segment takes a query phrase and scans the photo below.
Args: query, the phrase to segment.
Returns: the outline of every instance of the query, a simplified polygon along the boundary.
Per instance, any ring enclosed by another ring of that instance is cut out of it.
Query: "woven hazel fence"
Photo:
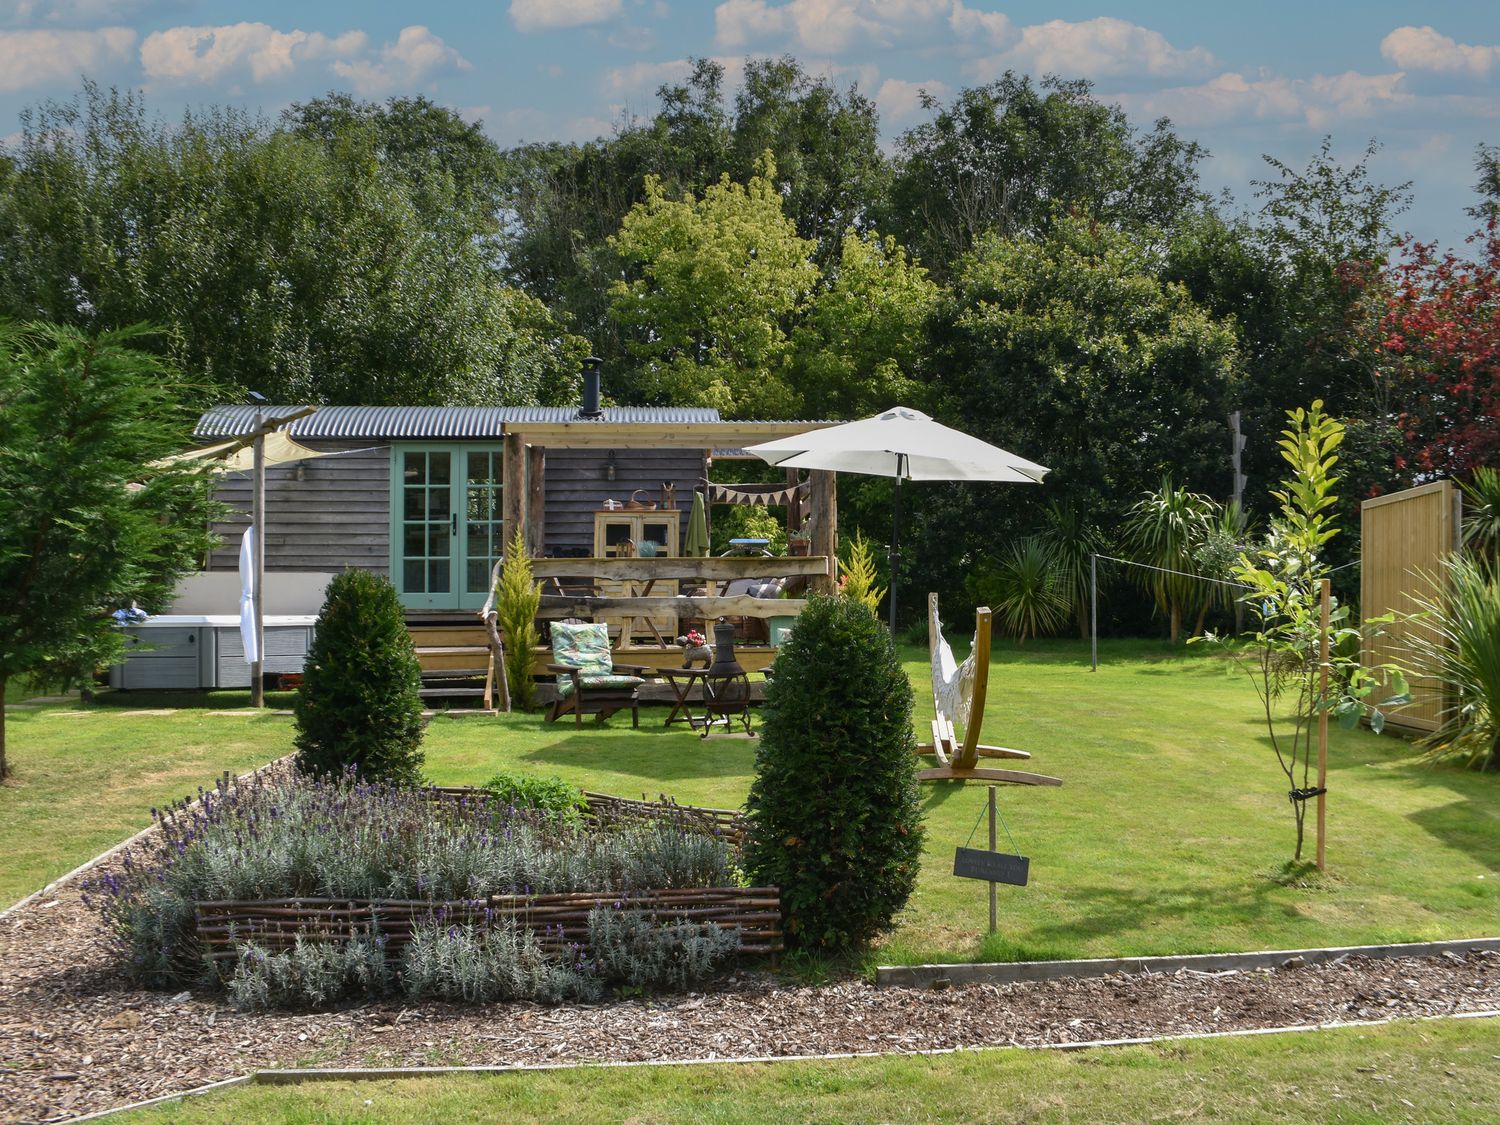
[[[739,930],[744,953],[777,954],[784,949],[778,888],[728,888],[575,892],[539,895],[494,895],[486,899],[443,902],[412,900],[283,899],[248,901],[205,901],[195,905],[196,936],[206,951],[214,960],[233,960],[235,942],[254,942],[272,951],[293,947],[299,934],[305,939],[332,941],[379,934],[391,949],[408,943],[415,928],[427,924],[492,926],[512,924],[531,930],[545,949],[558,950],[572,944],[587,946],[587,918],[595,907],[616,907],[640,912],[657,921],[689,920]]]
[[[585,792],[583,796],[588,806],[585,818],[596,825],[608,825],[639,821],[666,822],[720,837],[734,847],[743,847],[746,833],[745,817],[741,810],[682,805],[668,799],[656,801],[630,799],[607,794]],[[424,790],[440,798],[462,800],[490,800],[484,789],[460,786],[437,786]]]

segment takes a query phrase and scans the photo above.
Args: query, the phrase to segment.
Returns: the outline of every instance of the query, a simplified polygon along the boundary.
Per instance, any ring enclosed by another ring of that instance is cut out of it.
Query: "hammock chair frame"
[[[955,665],[942,633],[937,593],[929,593],[928,617],[935,717],[931,724],[932,742],[918,745],[917,754],[934,756],[940,765],[918,771],[917,780],[976,780],[997,783],[1060,786],[1063,782],[1055,777],[1013,770],[978,767],[978,759],[1030,759],[1029,752],[980,743],[988,685],[993,616],[988,606],[976,609],[974,643],[964,665]],[[960,713],[952,716],[946,712],[955,693],[947,688],[956,679],[958,696],[967,696],[967,707],[960,701]],[[944,684],[941,669],[944,665],[953,667],[952,677]],[[954,720],[963,724],[963,738],[958,739]]]

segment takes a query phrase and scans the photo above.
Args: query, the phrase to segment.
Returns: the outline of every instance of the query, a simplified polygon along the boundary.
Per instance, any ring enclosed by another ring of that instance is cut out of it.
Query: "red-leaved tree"
[[[1500,219],[1493,217],[1467,241],[1481,251],[1472,262],[1450,251],[1439,256],[1433,243],[1408,242],[1404,261],[1390,271],[1390,292],[1380,324],[1380,345],[1393,386],[1393,402],[1407,447],[1397,466],[1428,476],[1465,476],[1478,466],[1500,464],[1500,245]]]

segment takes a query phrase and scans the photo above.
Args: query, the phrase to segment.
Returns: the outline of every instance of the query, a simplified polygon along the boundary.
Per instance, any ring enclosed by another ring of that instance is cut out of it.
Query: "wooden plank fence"
[[[1402,619],[1418,610],[1418,598],[1431,599],[1438,593],[1443,559],[1460,548],[1460,496],[1451,482],[1444,480],[1364,501],[1361,513],[1361,615],[1367,618],[1394,612],[1398,621],[1385,627],[1383,635],[1367,643],[1363,655],[1366,665],[1393,662],[1410,671],[1413,703],[1390,711],[1387,724],[1427,733],[1440,727],[1447,704],[1442,683],[1424,672],[1408,643],[1414,632],[1424,627],[1418,622]]]

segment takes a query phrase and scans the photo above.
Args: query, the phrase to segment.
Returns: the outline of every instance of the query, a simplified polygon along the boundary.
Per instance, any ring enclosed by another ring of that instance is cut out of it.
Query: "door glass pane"
[[[668,524],[656,522],[644,522],[642,526],[642,539],[664,546],[669,542]]]
[[[399,570],[403,583],[403,593],[426,594],[447,592],[451,584],[452,530],[450,520],[451,503],[449,477],[450,452],[403,450],[401,456],[402,518],[399,536],[402,553]]]
[[[502,555],[505,538],[502,511],[502,456],[497,451],[467,450],[463,455],[467,459],[464,473],[465,555],[464,577],[466,593],[488,593],[491,572]]]

